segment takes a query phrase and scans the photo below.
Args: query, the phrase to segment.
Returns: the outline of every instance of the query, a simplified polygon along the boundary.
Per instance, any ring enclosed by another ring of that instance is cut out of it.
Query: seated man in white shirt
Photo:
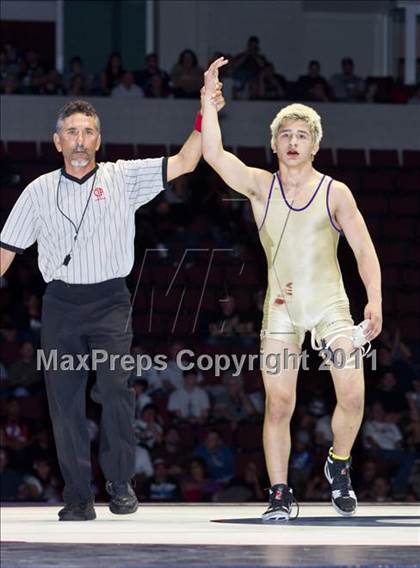
[[[174,414],[178,418],[193,423],[205,423],[207,419],[210,406],[209,398],[207,392],[202,388],[197,386],[197,374],[195,370],[184,371],[184,387],[177,389],[170,395],[168,403],[168,410]]]
[[[134,76],[132,72],[126,71],[123,75],[120,82],[117,86],[112,89],[111,96],[120,98],[135,97],[144,97],[143,90],[139,86],[135,84],[134,80]]]

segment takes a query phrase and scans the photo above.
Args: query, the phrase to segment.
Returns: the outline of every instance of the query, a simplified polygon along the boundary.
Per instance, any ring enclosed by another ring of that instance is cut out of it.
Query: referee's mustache
[[[87,150],[82,146],[76,146],[72,153],[74,154],[77,153],[87,153]]]

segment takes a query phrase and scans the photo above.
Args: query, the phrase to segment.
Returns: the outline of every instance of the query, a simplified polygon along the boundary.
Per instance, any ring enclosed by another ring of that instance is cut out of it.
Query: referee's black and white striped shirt
[[[58,170],[42,175],[27,186],[15,204],[0,234],[0,246],[14,252],[21,253],[36,241],[38,245],[38,260],[39,268],[45,281],[61,280],[71,284],[90,284],[128,275],[132,268],[134,260],[135,211],[151,200],[167,186],[167,158],[137,160],[121,160],[97,164],[95,169],[80,180],[68,174],[63,170]],[[76,242],[74,237],[91,191],[91,196]],[[71,261],[65,266],[62,261],[71,252]]]

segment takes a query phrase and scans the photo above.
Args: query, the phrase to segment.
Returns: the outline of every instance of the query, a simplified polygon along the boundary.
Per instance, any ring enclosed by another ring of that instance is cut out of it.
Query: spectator
[[[146,379],[136,378],[134,383],[134,387],[136,399],[136,417],[140,418],[143,410],[146,406],[152,404],[152,399],[149,395],[145,394],[148,389],[148,383]]]
[[[85,79],[83,75],[79,74],[80,75],[75,75],[70,78],[67,94],[73,97],[85,97],[88,93],[87,91]]]
[[[412,382],[411,388],[406,394],[406,398],[409,409],[410,415],[411,420],[420,422],[420,378],[415,378]]]
[[[134,74],[136,83],[141,87],[146,97],[157,98],[167,98],[171,93],[169,82],[169,76],[166,72],[159,68],[158,61],[158,57],[156,53],[151,53],[146,56],[146,66],[142,69]]]
[[[17,50],[15,46],[10,43],[6,43],[3,48],[5,54],[6,60],[6,71],[8,75],[17,75],[19,71],[19,55]]]
[[[171,74],[171,78],[174,97],[179,98],[199,98],[200,94],[200,90],[203,84],[203,76],[204,72],[198,64],[197,55],[191,50],[186,48],[180,55],[177,63],[173,68]]]
[[[139,98],[145,96],[142,90],[134,81],[134,74],[130,71],[125,71],[122,75],[119,84],[112,88],[111,95],[116,98]]]
[[[29,49],[25,54],[24,62],[20,67],[20,79],[22,86],[22,92],[26,94],[39,94],[44,81],[45,71],[40,62],[40,55],[35,49]]]
[[[124,72],[121,56],[118,52],[113,52],[109,57],[105,71],[101,75],[100,81],[101,89],[101,94],[106,96],[111,94],[112,90],[119,85]]]
[[[420,104],[420,83],[417,83],[414,93],[409,99],[407,102],[407,104],[416,104],[416,105]]]
[[[144,490],[145,497],[148,501],[157,502],[174,502],[180,500],[180,488],[177,480],[169,475],[166,464],[163,459],[157,459],[153,462],[154,470],[154,476],[146,482]]]
[[[138,377],[146,380],[148,384],[147,394],[153,396],[163,392],[163,388],[160,373],[152,364],[151,366],[145,361],[144,357],[149,357],[144,347],[137,342],[133,342],[131,350],[131,355],[135,358],[136,366],[132,373],[131,379],[135,381]],[[139,367],[140,372],[136,371]]]
[[[34,347],[31,342],[25,340],[20,349],[20,358],[10,365],[8,373],[7,387],[16,389],[19,388],[19,395],[25,394],[23,395],[36,394],[40,389],[43,384],[43,378],[41,372],[37,370]]]
[[[363,441],[365,448],[375,451],[380,458],[395,466],[395,474],[393,477],[393,483],[394,491],[399,492],[403,492],[406,485],[417,456],[415,452],[402,449],[403,436],[399,427],[395,422],[401,418],[397,413],[393,413],[386,414],[381,402],[373,402],[371,410],[371,415],[370,419],[366,421],[362,431],[363,435]]]
[[[391,488],[389,482],[383,477],[377,477],[374,481],[372,487],[371,494],[370,492],[369,500],[377,503],[388,502],[392,501],[391,494]]]
[[[331,493],[331,489],[329,483],[326,479],[324,475],[319,476],[315,476],[308,480],[304,494],[304,499],[310,501],[326,501],[330,499]]]
[[[212,500],[212,496],[220,489],[220,485],[216,482],[208,478],[206,468],[205,461],[199,458],[195,458],[190,461],[187,475],[183,479],[181,483],[182,493],[183,500],[187,502],[207,502]]]
[[[163,439],[163,430],[158,421],[158,411],[156,405],[150,404],[144,407],[141,413],[141,418],[135,421],[135,429],[138,442],[150,450],[157,445],[161,444]]]
[[[348,57],[344,57],[341,62],[342,72],[332,76],[330,83],[336,100],[340,102],[355,102],[363,100],[363,95],[365,88],[363,79],[354,74],[354,63],[352,59]]]
[[[85,72],[83,66],[83,62],[80,56],[75,56],[70,59],[68,70],[65,74],[64,79],[64,85],[69,95],[70,91],[78,89],[85,92],[89,91],[91,86],[91,78]]]
[[[19,82],[18,78],[14,75],[7,75],[1,82],[0,92],[6,95],[19,94],[21,91]]]
[[[61,79],[60,75],[56,69],[50,69],[46,75],[44,79],[43,83],[40,88],[40,94],[48,95],[52,95],[56,96],[64,94],[64,90]]]
[[[210,337],[215,339],[217,342],[217,339],[235,339],[239,340],[244,335],[252,333],[253,327],[253,321],[245,321],[246,319],[239,311],[236,306],[236,302],[234,296],[228,296],[219,301],[219,309],[213,316],[213,321],[210,322],[208,326]]]
[[[378,472],[377,462],[373,459],[369,459],[361,464],[360,472],[360,476],[357,482],[358,494],[359,500],[364,501],[369,501],[371,497],[372,486],[374,481],[377,476]]]
[[[18,494],[18,489],[22,482],[22,475],[9,466],[9,455],[6,449],[0,446],[0,475],[1,479],[0,488],[0,501],[16,501]]]
[[[198,446],[194,452],[194,456],[203,459],[206,464],[207,470],[211,479],[224,483],[229,481],[233,477],[234,467],[234,455],[232,449],[224,444],[220,435],[217,430],[209,430],[206,436],[204,443]]]
[[[407,410],[407,403],[405,397],[399,387],[394,373],[388,370],[381,378],[378,387],[371,393],[372,400],[381,402],[384,408],[385,412],[389,413],[393,412],[396,413],[400,413]]]
[[[238,423],[252,417],[256,412],[254,407],[250,399],[244,391],[243,378],[240,376],[236,376],[231,373],[225,373],[223,377],[223,382],[224,388],[215,401],[214,408],[212,415],[215,419],[224,420],[230,422],[232,429],[236,428]]]
[[[313,459],[312,455],[309,449],[310,439],[309,435],[306,430],[301,430],[296,433],[295,439],[292,445],[293,449],[290,456],[289,465],[289,472],[290,484],[298,494],[303,494],[307,483],[311,474]]]
[[[259,38],[255,36],[252,36],[248,38],[246,49],[242,52],[235,56],[232,62],[232,76],[235,82],[234,93],[234,98],[237,99],[249,98],[249,85],[252,83],[258,82],[260,72],[265,66],[267,62],[266,58],[260,53],[260,45]]]
[[[7,366],[8,366],[19,358],[20,352],[20,344],[18,340],[18,329],[11,319],[7,316],[5,316],[0,323],[0,360]]]
[[[153,475],[153,468],[151,460],[149,451],[141,445],[136,446],[135,461],[135,473],[136,477],[142,479],[150,477]]]
[[[8,449],[10,456],[13,460],[13,464],[16,468],[24,470],[27,461],[26,450],[30,442],[29,429],[27,424],[20,416],[21,411],[19,401],[15,398],[9,398],[5,406],[6,415],[2,422],[0,433],[0,438],[4,447]]]
[[[197,386],[198,381],[196,371],[192,370],[188,371],[184,371],[184,387],[180,389],[176,389],[170,396],[168,404],[168,410],[172,412],[178,419],[186,420],[192,423],[204,423],[207,419],[210,406],[208,395],[205,390]]]
[[[297,85],[300,99],[306,101],[326,101],[330,100],[330,87],[326,79],[321,74],[321,67],[319,61],[313,60],[308,63],[308,73],[299,77]]]
[[[363,444],[366,449],[373,449],[392,450],[401,448],[403,438],[400,428],[394,423],[390,421],[385,412],[383,405],[380,401],[376,401],[372,405],[369,419],[365,423],[362,431],[363,437]]]
[[[175,427],[171,426],[164,434],[163,438],[163,442],[160,446],[153,449],[153,457],[156,459],[160,458],[164,460],[167,465],[169,475],[179,476],[183,473],[185,461],[185,449],[181,445],[181,440],[179,431]]]
[[[17,325],[24,330],[26,336],[31,339],[32,342],[37,345],[40,343],[41,317],[41,300],[38,295],[25,289],[23,304],[17,311],[16,316]]]
[[[257,80],[250,82],[250,99],[275,100],[281,100],[285,98],[286,94],[286,88],[287,84],[285,78],[275,72],[274,66],[271,62],[266,62],[263,68],[259,72]]]
[[[219,502],[239,502],[262,501],[266,498],[257,472],[257,466],[255,462],[249,461],[245,466],[242,472],[231,479],[225,488],[223,488],[216,493],[213,500]]]
[[[46,459],[39,459],[34,462],[32,474],[24,477],[24,485],[29,486],[23,490],[22,486],[20,489],[20,496],[22,499],[24,491],[28,490],[33,500],[42,501],[50,503],[57,503],[61,501],[61,497],[59,487],[59,483],[57,478],[52,471],[51,463]]]
[[[184,385],[184,374],[179,363],[185,364],[188,362],[185,356],[178,355],[180,352],[185,350],[185,344],[179,341],[173,341],[168,348],[168,356],[166,369],[162,370],[160,373],[161,380],[166,390],[182,389]],[[201,372],[197,370],[197,383],[200,384],[203,380],[203,376]]]
[[[52,435],[46,427],[42,426],[39,431],[38,431],[31,437],[30,444],[26,451],[28,455],[28,462],[33,463],[38,460],[50,460],[52,455],[55,455],[54,446],[53,442]]]

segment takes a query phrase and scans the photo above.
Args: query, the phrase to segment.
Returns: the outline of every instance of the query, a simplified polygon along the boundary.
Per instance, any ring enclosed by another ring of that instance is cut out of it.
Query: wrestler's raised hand
[[[204,93],[201,93],[216,106],[220,103],[221,90],[222,84],[219,80],[219,69],[228,63],[227,59],[223,57],[220,57],[212,63],[204,74]]]

